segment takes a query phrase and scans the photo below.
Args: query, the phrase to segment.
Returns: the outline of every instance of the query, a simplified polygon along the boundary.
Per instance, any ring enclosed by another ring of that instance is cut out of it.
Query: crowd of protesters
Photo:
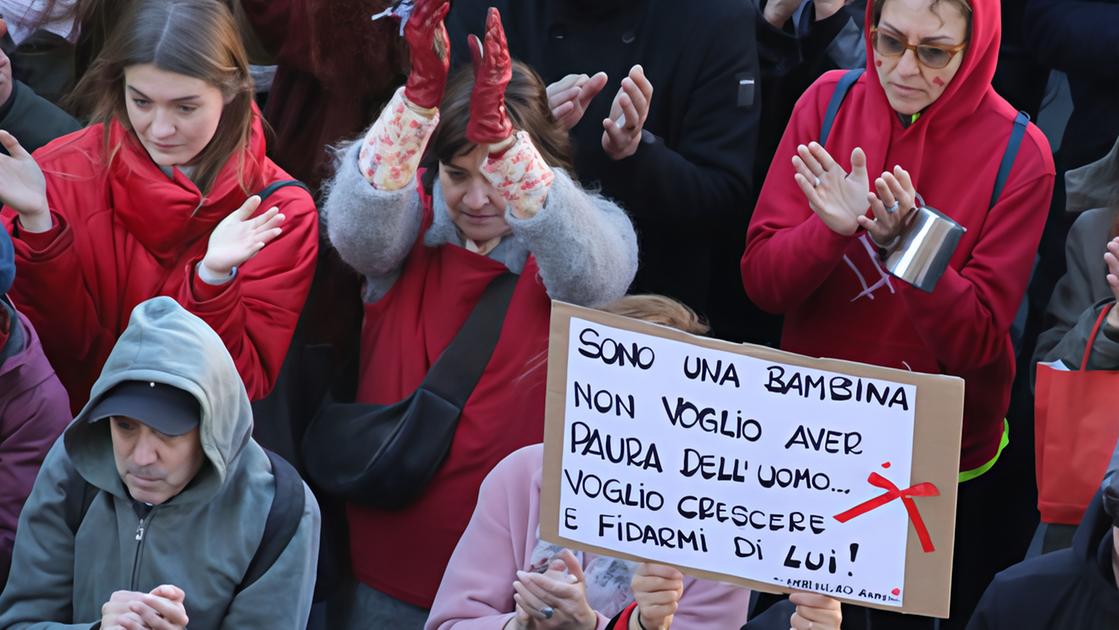
[[[1038,491],[1047,432],[1034,427],[1056,370],[1110,373],[1119,365],[1119,101],[1119,0],[843,0],[0,0],[0,630],[42,628],[157,630],[184,628],[668,629],[1119,628],[1119,444],[1097,444],[1100,472],[1073,510],[1051,520]],[[777,596],[682,574],[678,569],[563,548],[539,537],[546,369],[552,299],[732,341],[762,344],[805,355],[960,377],[966,383],[949,619],[941,620],[862,607],[806,591]],[[935,286],[915,286],[887,266],[922,210],[964,228]],[[1073,107],[1057,151],[1024,111],[1036,116],[1052,70],[1067,76]],[[1119,410],[1095,408],[1104,435],[1119,436]],[[404,417],[420,430],[389,443],[384,432]]]

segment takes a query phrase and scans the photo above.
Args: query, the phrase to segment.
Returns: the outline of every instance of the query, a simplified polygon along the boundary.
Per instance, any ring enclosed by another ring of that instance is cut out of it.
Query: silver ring
[[[546,606],[540,610],[541,614],[547,619],[551,619],[554,614],[554,610],[551,606]]]
[[[821,184],[821,180],[817,175],[814,179],[813,187],[817,187]]]
[[[899,202],[895,200],[893,204],[885,208],[885,211],[889,214],[894,214],[898,212],[899,208]]]

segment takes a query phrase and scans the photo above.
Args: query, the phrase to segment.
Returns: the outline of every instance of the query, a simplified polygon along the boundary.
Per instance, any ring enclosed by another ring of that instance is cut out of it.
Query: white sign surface
[[[573,317],[570,324],[558,534],[571,540],[668,563],[791,588],[828,593],[846,599],[899,607],[903,603],[909,514],[896,489],[909,487],[917,388],[913,385],[776,363],[629,331]]]

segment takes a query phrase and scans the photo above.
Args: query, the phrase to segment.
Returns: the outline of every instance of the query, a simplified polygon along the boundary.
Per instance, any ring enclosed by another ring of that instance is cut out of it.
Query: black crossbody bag
[[[311,480],[325,491],[354,503],[377,508],[401,508],[420,496],[445,459],[452,443],[460,414],[490,360],[498,339],[518,276],[507,272],[492,280],[455,337],[431,367],[420,386],[408,397],[394,404],[341,403],[327,402],[313,419],[304,436],[302,450],[306,471]]]

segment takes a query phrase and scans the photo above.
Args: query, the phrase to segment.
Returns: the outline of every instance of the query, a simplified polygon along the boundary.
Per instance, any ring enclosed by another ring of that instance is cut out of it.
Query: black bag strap
[[[1030,119],[1029,115],[1023,111],[1019,111],[1014,121],[1014,125],[998,171],[992,197],[988,208],[994,208],[1008,179]]]
[[[293,179],[287,180],[278,180],[269,184],[255,195],[261,198],[262,202],[279,189],[290,186],[298,187],[308,192],[308,194],[312,194],[310,188],[301,181]]]
[[[99,491],[97,487],[91,484],[76,470],[71,462],[67,460],[67,476],[63,484],[63,489],[65,497],[64,510],[64,517],[70,532],[76,536],[78,530]]]
[[[287,461],[268,449],[263,449],[271,463],[275,486],[274,496],[269,510],[261,542],[253,556],[240,583],[237,587],[235,593],[240,593],[256,582],[264,573],[268,571],[287,547],[297,531],[305,508],[305,495],[303,481],[295,469]]]
[[[850,70],[843,75],[838,82],[826,109],[818,142],[821,146],[825,146],[834,122],[841,105],[852,86],[864,72],[864,68],[856,68]]]
[[[486,368],[498,341],[509,304],[519,276],[506,271],[490,282],[455,337],[429,369],[420,387],[435,393],[462,410]]]

